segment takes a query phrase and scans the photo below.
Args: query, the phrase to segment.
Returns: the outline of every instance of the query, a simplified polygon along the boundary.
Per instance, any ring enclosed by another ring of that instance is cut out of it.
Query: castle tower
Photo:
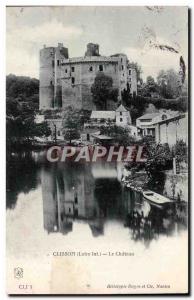
[[[62,99],[61,90],[59,87],[61,84],[60,79],[61,81],[61,60],[68,57],[68,49],[63,47],[63,44],[58,43],[58,47],[46,47],[44,44],[44,48],[40,50],[40,70],[39,81],[40,79],[39,87],[40,85],[39,92],[39,109],[49,109],[61,107]]]
[[[92,43],[88,43],[87,46],[87,51],[85,52],[85,56],[97,56],[101,55],[99,53],[99,45],[97,44]]]
[[[62,93],[61,70],[61,63],[63,59],[67,59],[68,57],[68,49],[64,47],[62,43],[58,43],[58,47],[55,48],[55,60],[54,69],[55,77],[54,96],[54,108],[61,108],[62,106]]]

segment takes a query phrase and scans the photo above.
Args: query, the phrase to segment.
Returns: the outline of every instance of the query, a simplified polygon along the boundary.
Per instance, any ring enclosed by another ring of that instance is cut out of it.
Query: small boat
[[[150,204],[152,204],[160,208],[164,207],[170,204],[173,204],[174,202],[168,198],[152,191],[144,191],[143,194],[144,198],[150,202]]]

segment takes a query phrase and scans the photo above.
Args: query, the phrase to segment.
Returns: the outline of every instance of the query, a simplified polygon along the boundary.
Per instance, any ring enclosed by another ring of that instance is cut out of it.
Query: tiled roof
[[[91,117],[89,118],[94,119],[115,119],[115,111],[92,111]]]
[[[92,134],[92,136],[100,140],[112,140],[113,138],[109,136],[103,135],[98,135]]]
[[[126,112],[128,110],[121,104],[116,110],[116,111],[121,112]]]
[[[160,113],[147,113],[149,114],[144,114],[144,115],[138,118],[139,119],[153,119],[153,118],[158,116],[162,114]]]

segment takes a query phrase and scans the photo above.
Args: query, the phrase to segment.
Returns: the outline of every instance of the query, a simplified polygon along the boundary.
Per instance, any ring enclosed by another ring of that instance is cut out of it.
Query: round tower
[[[50,109],[54,107],[54,86],[55,82],[54,69],[55,51],[55,47],[46,47],[44,44],[44,48],[40,50],[40,64],[39,85],[39,109]]]
[[[57,108],[62,106],[62,102],[61,81],[61,61],[66,58],[68,58],[68,49],[64,47],[63,48],[63,44],[59,43],[57,47],[47,47],[44,45],[43,49],[40,50],[40,70],[39,81],[40,79],[39,86],[39,109],[48,109]]]

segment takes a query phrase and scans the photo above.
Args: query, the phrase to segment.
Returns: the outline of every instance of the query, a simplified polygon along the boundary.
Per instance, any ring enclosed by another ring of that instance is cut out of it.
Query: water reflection
[[[74,220],[81,220],[89,225],[93,237],[97,237],[104,234],[104,224],[108,221],[114,222],[116,221],[122,223],[124,227],[128,227],[132,239],[136,241],[143,241],[147,246],[152,239],[156,239],[161,235],[171,235],[176,231],[186,228],[187,224],[186,213],[187,213],[186,206],[180,203],[167,209],[161,209],[153,206],[143,199],[143,195],[123,187],[118,179],[117,172],[118,166],[114,163],[97,163],[80,165],[78,164],[67,163],[62,165],[52,166],[48,169],[44,168],[41,173],[43,197],[44,223],[44,228],[49,233],[58,231],[63,234],[67,234],[73,230],[73,224]],[[107,172],[103,171],[107,168]],[[180,211],[182,215],[180,218]]]
[[[40,181],[39,175],[40,165],[37,163],[36,158],[38,154],[34,152],[20,152],[16,153],[7,153],[6,179],[6,187],[7,199],[6,204],[7,208],[14,208],[17,201],[18,194],[22,192],[27,194],[29,192],[33,189],[36,189]]]
[[[8,207],[13,208],[18,195],[21,191],[26,193],[35,188],[41,181],[42,193],[44,230],[49,234],[59,232],[64,235],[70,234],[73,230],[74,221],[88,224],[91,231],[91,235],[96,238],[105,234],[105,226],[106,222],[112,223],[117,222],[129,230],[129,238],[144,243],[147,247],[152,239],[157,239],[162,235],[171,235],[176,233],[180,230],[187,228],[187,206],[183,203],[179,203],[167,209],[160,209],[151,205],[143,198],[141,194],[128,189],[121,184],[121,165],[114,162],[110,163],[103,162],[82,164],[69,162],[67,163],[48,163],[38,160],[37,153],[36,155],[17,158],[16,162],[10,165],[7,179],[9,189],[7,197]],[[12,179],[16,176],[16,182]]]

